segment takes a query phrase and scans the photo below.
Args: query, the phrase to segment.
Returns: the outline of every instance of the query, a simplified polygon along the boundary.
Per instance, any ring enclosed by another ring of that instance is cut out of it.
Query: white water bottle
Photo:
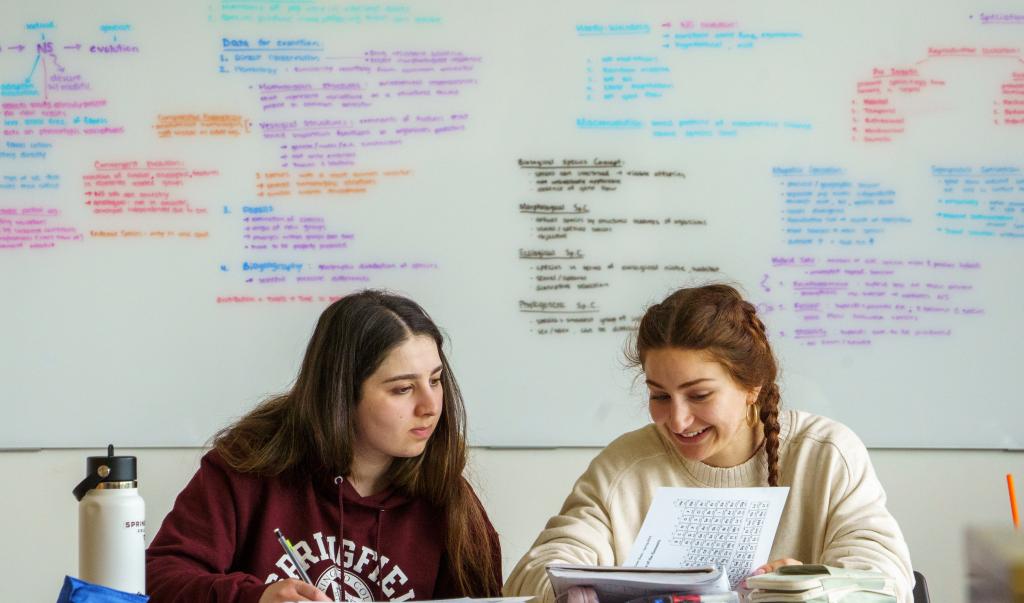
[[[114,446],[109,444],[107,456],[87,457],[87,477],[72,491],[79,502],[79,579],[131,593],[145,594],[145,505],[137,490],[137,459],[132,456],[114,456]]]

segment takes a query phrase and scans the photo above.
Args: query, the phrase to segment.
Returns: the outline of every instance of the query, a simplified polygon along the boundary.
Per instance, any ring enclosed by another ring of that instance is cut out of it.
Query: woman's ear
[[[754,404],[758,399],[762,387],[759,386],[752,389],[748,394],[747,403],[750,404]]]

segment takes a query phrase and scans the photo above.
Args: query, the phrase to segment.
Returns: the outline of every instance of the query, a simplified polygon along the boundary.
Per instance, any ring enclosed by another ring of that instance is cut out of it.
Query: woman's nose
[[[684,402],[674,402],[671,408],[668,425],[673,432],[682,433],[693,423],[693,416],[689,409],[688,405]]]
[[[416,404],[416,411],[418,416],[432,416],[439,413],[442,401],[442,393],[440,389],[436,389],[429,388],[419,388],[417,393]]]

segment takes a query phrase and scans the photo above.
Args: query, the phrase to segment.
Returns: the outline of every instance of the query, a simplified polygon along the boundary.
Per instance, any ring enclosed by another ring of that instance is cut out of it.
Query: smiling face
[[[668,347],[649,350],[645,355],[643,365],[650,396],[649,408],[652,419],[684,457],[718,467],[732,467],[743,463],[752,456],[760,441],[760,431],[747,424],[748,405],[756,401],[759,388],[745,390],[736,383],[724,366],[702,351]]]
[[[443,389],[441,382],[442,364],[435,341],[425,334],[410,337],[390,351],[376,371],[362,385],[362,396],[356,407],[354,453],[361,460],[377,464],[387,462],[396,457],[413,457],[422,454],[442,412]]]

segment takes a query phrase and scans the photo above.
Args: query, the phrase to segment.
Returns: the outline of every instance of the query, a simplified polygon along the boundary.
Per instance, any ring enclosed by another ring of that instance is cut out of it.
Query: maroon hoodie
[[[442,510],[426,501],[390,490],[362,498],[345,479],[331,478],[264,477],[240,473],[228,467],[214,450],[204,456],[199,470],[179,496],[148,549],[146,559],[146,583],[152,603],[206,601],[256,603],[269,583],[283,578],[299,578],[299,574],[274,535],[277,527],[291,542],[312,582],[335,601],[354,600],[414,600],[466,596],[456,590],[444,546],[446,523]],[[500,552],[492,525],[486,524],[495,545],[496,582],[500,584]]]

